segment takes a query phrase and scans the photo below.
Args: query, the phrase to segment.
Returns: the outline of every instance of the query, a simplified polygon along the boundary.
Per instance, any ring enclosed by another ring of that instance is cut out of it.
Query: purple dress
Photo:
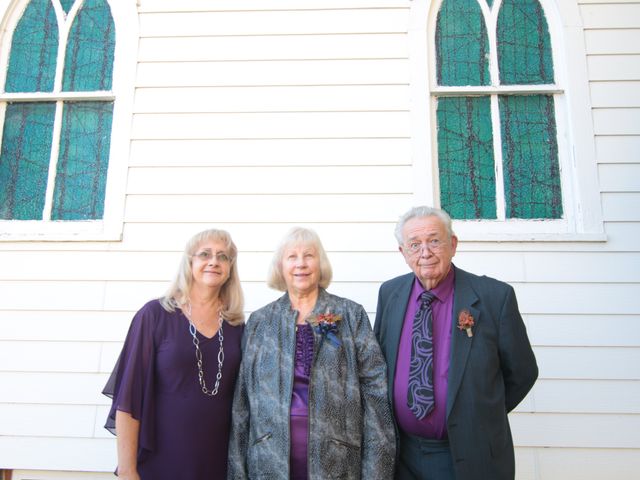
[[[194,347],[188,321],[180,309],[172,313],[166,311],[156,299],[142,307],[134,317],[117,363],[102,393],[114,399],[105,427],[115,434],[115,410],[126,411],[140,421],[138,456],[138,471],[142,480],[203,480],[226,479],[227,454],[233,394],[241,356],[240,347],[243,326],[232,326],[225,322],[223,328],[224,363],[222,370],[223,374],[217,395],[212,397],[204,394],[200,387]],[[209,339],[198,332],[207,389],[213,389],[218,368],[219,334]]]
[[[308,394],[310,373],[313,359],[314,336],[311,325],[305,324],[296,326],[296,346],[293,391],[291,401],[290,438],[291,442],[290,459],[290,480],[307,480],[307,458],[308,436]]]

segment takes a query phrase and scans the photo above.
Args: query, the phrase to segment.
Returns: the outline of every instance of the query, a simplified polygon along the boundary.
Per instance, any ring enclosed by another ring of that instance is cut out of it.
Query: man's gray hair
[[[394,233],[399,245],[404,244],[403,233],[404,226],[410,219],[417,218],[422,218],[432,216],[438,217],[443,223],[450,239],[454,234],[452,227],[452,222],[451,218],[447,212],[441,209],[425,206],[415,206],[401,216],[396,225]]]

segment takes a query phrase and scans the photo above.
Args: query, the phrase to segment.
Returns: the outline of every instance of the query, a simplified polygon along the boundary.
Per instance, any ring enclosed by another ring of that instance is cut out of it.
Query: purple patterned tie
[[[414,318],[412,332],[410,365],[408,387],[408,406],[417,418],[421,420],[433,409],[435,403],[433,381],[433,330],[432,325],[433,321],[431,303],[436,296],[430,292],[425,290],[420,296],[420,306]]]

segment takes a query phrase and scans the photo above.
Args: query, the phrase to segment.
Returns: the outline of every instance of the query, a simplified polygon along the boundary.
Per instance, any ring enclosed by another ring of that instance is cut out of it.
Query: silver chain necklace
[[[196,334],[196,328],[192,320],[191,314],[192,308],[191,303],[187,304],[186,316],[189,322],[189,329],[193,339],[193,343],[195,347],[195,354],[197,362],[199,383],[204,394],[210,396],[214,396],[218,393],[220,382],[222,378],[222,369],[224,360],[223,339],[223,318],[221,313],[219,313],[219,329],[218,333],[219,339],[219,350],[217,358],[218,362],[218,370],[213,390],[209,390],[206,385],[204,377],[202,353],[199,346],[199,340]]]

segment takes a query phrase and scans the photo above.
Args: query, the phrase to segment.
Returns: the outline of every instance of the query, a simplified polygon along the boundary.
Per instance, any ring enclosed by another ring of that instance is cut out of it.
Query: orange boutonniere
[[[317,334],[325,336],[330,342],[336,346],[340,346],[341,343],[337,335],[338,328],[337,323],[342,320],[342,315],[334,314],[327,312],[327,313],[307,318],[307,322],[313,327]]]
[[[466,330],[467,336],[472,338],[473,334],[472,329],[475,323],[472,315],[468,310],[464,309],[459,313],[458,320],[458,328],[461,330]]]

